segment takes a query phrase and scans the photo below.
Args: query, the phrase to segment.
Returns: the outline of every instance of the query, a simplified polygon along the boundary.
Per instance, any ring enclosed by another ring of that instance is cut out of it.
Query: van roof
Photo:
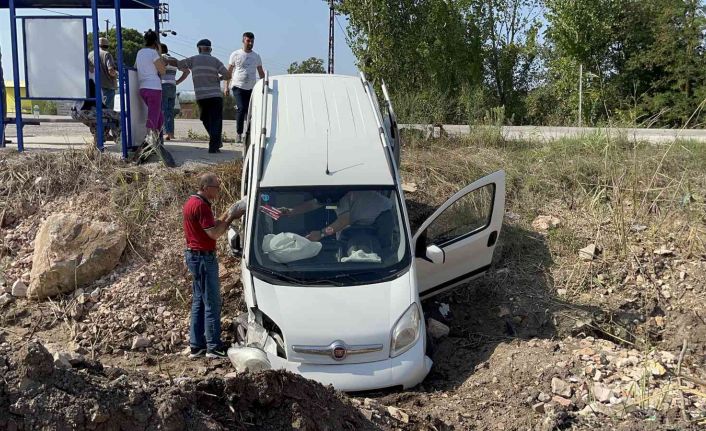
[[[394,185],[394,175],[389,166],[384,148],[380,138],[374,110],[360,78],[356,77],[329,75],[284,75],[270,78],[270,97],[268,97],[267,138],[261,187],[355,185]],[[259,136],[259,119],[261,115],[261,98],[263,81],[259,81],[253,92],[253,103],[252,122],[254,134]]]

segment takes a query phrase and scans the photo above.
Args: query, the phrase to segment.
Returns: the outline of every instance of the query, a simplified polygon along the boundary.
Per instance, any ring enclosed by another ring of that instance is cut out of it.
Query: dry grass
[[[565,139],[544,143],[507,141],[490,127],[466,138],[449,138],[427,141],[408,135],[404,149],[403,178],[418,185],[419,192],[407,197],[417,206],[430,210],[464,186],[499,169],[508,172],[506,210],[519,216],[518,223],[509,222],[504,231],[500,258],[497,265],[511,268],[520,280],[519,289],[530,289],[537,284],[538,266],[551,265],[542,272],[549,278],[546,283],[555,288],[567,289],[569,293],[586,292],[621,283],[626,274],[636,271],[649,272],[638,258],[642,247],[651,255],[653,250],[665,246],[676,251],[683,259],[706,255],[706,146],[694,142],[680,141],[668,146],[634,143],[622,138],[611,138],[604,135],[590,135],[580,139]],[[530,223],[539,215],[556,215],[563,223],[549,232],[546,238],[536,238]],[[594,264],[588,265],[578,259],[578,250],[593,242],[603,251]],[[540,260],[539,246],[549,247],[549,255]],[[599,273],[606,277],[602,283],[595,278]]]
[[[78,201],[87,213],[93,214],[97,217],[119,221],[126,230],[130,244],[146,243],[155,232],[178,232],[181,225],[181,206],[189,195],[197,190],[198,176],[208,170],[214,170],[222,179],[224,184],[223,199],[216,203],[216,211],[221,212],[239,196],[242,162],[236,161],[211,168],[203,167],[193,171],[169,170],[157,165],[138,167],[126,164],[117,158],[89,149],[81,151],[69,151],[58,153],[19,154],[8,152],[0,156],[0,218],[4,227],[8,227],[40,212],[58,212],[66,209],[67,202]]]

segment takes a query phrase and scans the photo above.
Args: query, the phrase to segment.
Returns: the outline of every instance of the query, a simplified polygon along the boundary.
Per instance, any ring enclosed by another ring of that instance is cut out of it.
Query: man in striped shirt
[[[198,55],[179,61],[178,68],[183,71],[190,70],[192,74],[195,94],[200,111],[200,118],[209,135],[209,153],[219,153],[222,146],[223,112],[223,97],[220,81],[227,81],[231,79],[231,74],[221,61],[211,55],[212,47],[210,40],[204,39],[197,43]]]
[[[189,70],[183,71],[181,76],[177,81],[176,76],[179,69],[173,64],[177,64],[177,60],[169,55],[168,46],[165,44],[161,44],[161,52],[166,64],[166,72],[162,79],[162,110],[164,115],[165,121],[166,140],[170,140],[174,139],[175,125],[174,126],[175,108],[174,110],[177,94],[177,86],[187,79],[190,74]]]

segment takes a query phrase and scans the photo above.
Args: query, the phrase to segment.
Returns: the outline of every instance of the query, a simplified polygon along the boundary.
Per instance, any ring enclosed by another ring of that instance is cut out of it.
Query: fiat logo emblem
[[[333,359],[339,361],[344,360],[347,354],[347,351],[345,346],[340,344],[335,344],[337,345],[332,346],[332,351],[331,349]]]

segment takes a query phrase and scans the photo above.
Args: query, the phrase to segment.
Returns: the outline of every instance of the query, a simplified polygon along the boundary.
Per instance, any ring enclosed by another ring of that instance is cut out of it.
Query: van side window
[[[490,224],[492,215],[495,190],[495,184],[490,184],[467,194],[449,207],[427,228],[427,244],[432,244],[442,246],[482,230]]]

